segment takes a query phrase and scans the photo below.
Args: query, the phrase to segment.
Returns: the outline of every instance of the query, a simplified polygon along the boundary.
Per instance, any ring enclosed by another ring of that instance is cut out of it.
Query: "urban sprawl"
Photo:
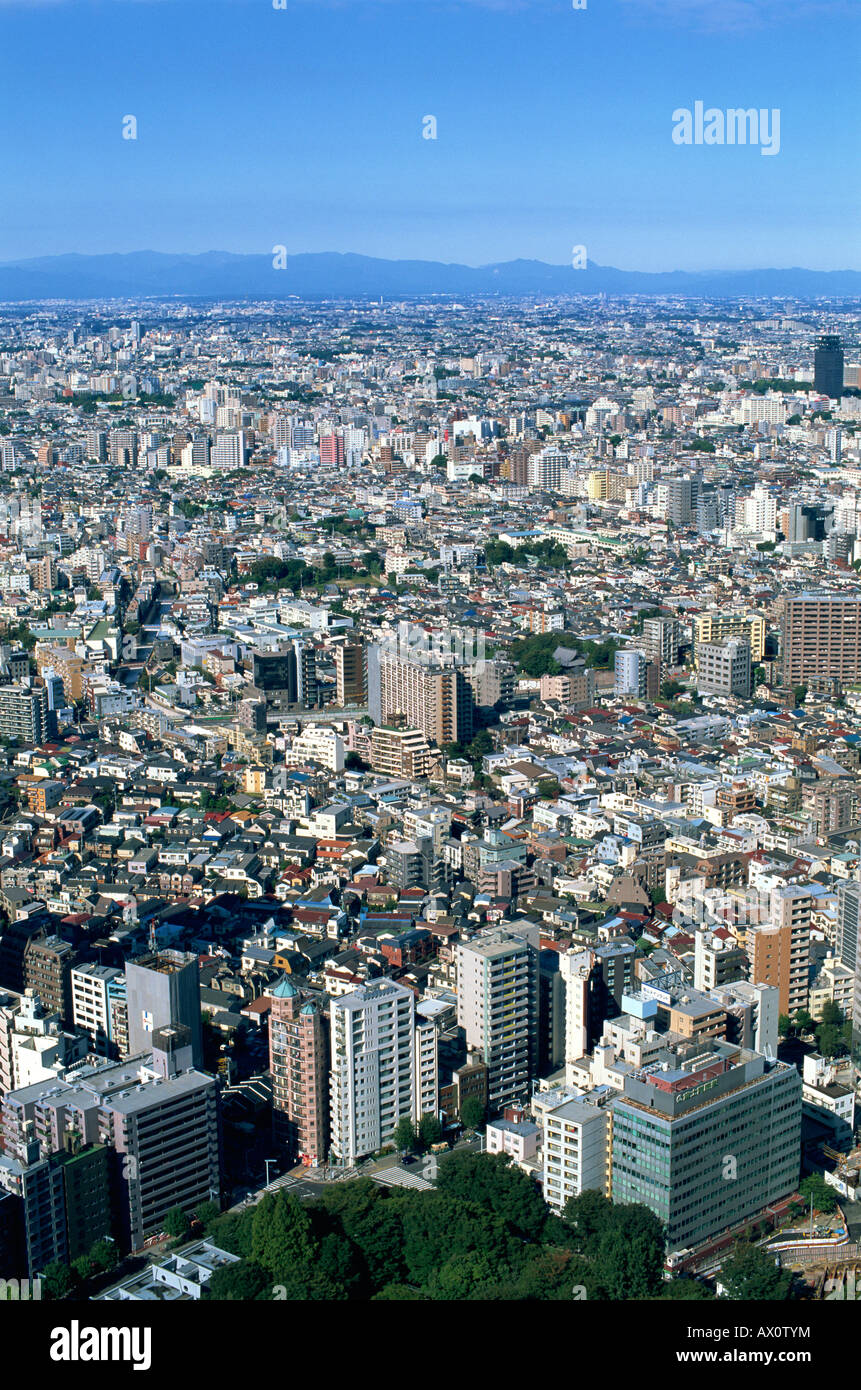
[[[586,298],[541,302],[495,298],[480,302],[125,302],[4,306],[0,321],[0,1273],[4,1296],[87,1299],[852,1298],[861,1259],[853,1040],[861,1023],[861,315],[857,302]]]

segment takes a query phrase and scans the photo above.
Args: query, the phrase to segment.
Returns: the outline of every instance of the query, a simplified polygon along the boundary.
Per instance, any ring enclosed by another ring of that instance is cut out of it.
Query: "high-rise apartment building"
[[[525,1098],[537,1064],[539,1003],[539,969],[538,950],[522,936],[500,930],[487,933],[470,941],[458,943],[456,950],[457,986],[457,1022],[465,1030],[467,1046],[480,1054],[488,1069],[488,1107],[491,1115],[498,1113],[507,1103]]]
[[[370,736],[371,753],[371,766],[373,770],[389,777],[417,780],[426,776],[429,770],[431,754],[427,739],[421,730],[410,728],[396,728],[382,725],[373,729]]]
[[[407,1116],[417,1123],[424,1113],[438,1113],[438,1091],[436,1030],[432,1021],[416,1023],[414,992],[390,979],[375,980],[331,1002],[331,1062],[330,1085],[331,1149],[340,1163],[351,1163],[390,1142],[400,1117]]]
[[[298,1159],[309,1164],[324,1162],[328,1154],[328,1138],[329,1126],[328,1027],[317,1002],[303,995],[286,975],[270,990],[269,1053],[273,1090],[273,1133],[276,1143],[283,1148],[294,1162]]]
[[[43,685],[38,686],[23,684],[0,687],[0,736],[7,740],[21,739],[25,743],[37,745],[45,742],[56,734],[56,716],[49,708],[48,693]]]
[[[808,1005],[810,964],[810,932],[813,898],[808,889],[796,884],[772,891],[770,898],[768,921],[747,926],[745,944],[748,957],[750,980],[775,987],[778,991],[780,1013],[791,1016]]]
[[[336,703],[341,708],[353,706],[364,707],[367,702],[367,662],[365,644],[358,641],[348,641],[334,648],[334,657],[336,677]]]
[[[462,669],[452,666],[441,666],[418,660],[404,660],[375,646],[369,649],[369,705],[371,717],[377,725],[392,721],[395,716],[403,716],[407,724],[421,730],[429,740],[441,747],[448,743],[467,742],[473,737],[474,696]]]
[[[77,953],[70,943],[55,935],[32,938],[27,944],[24,955],[24,980],[26,988],[33,991],[48,1011],[58,1015],[67,1025],[72,1022],[71,972],[78,959]]]
[[[793,596],[787,596],[778,600],[776,606],[781,625],[781,650],[783,666],[783,682],[786,687],[793,687],[815,678],[833,679],[843,683],[851,683],[861,678],[861,596],[847,593],[819,593],[808,592]]]
[[[695,1248],[762,1211],[769,1204],[791,1193],[799,1180],[802,1083],[796,1068],[718,1040],[676,1046],[661,1053],[655,1062],[625,1077],[623,1094],[612,1099],[611,1184],[613,1202],[646,1204],[664,1224],[670,1251]]]
[[[674,666],[678,664],[681,630],[679,620],[674,618],[653,618],[644,619],[642,634],[642,645],[648,660],[656,660],[667,666]]]

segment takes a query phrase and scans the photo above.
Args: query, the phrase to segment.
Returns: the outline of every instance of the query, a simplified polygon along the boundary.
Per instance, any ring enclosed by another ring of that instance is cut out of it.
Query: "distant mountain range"
[[[144,251],[126,254],[49,256],[0,264],[0,301],[68,300],[153,297],[274,299],[292,295],[307,298],[420,298],[436,295],[460,297],[474,296],[613,295],[676,295],[700,298],[861,298],[861,270],[815,271],[801,268],[695,272],[679,271],[656,273],[619,270],[589,262],[585,270],[522,259],[479,267],[428,261],[380,259],[353,254],[320,253],[288,256],[285,269],[273,269],[273,256],[219,252],[176,254]]]

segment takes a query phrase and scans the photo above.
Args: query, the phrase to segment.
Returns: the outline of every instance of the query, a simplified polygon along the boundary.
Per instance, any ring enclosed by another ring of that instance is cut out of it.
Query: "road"
[[[244,1195],[227,1210],[231,1213],[240,1213],[257,1204],[264,1195],[284,1189],[303,1201],[317,1196],[333,1181],[343,1181],[361,1177],[371,1177],[386,1186],[400,1186],[423,1189],[429,1186],[435,1174],[435,1161],[444,1155],[426,1155],[407,1165],[403,1165],[398,1155],[392,1154],[343,1170],[337,1168],[295,1169],[274,1179],[269,1184]],[[479,1137],[457,1143],[454,1152],[480,1152],[483,1140]],[[310,1177],[311,1173],[318,1173],[319,1177]]]

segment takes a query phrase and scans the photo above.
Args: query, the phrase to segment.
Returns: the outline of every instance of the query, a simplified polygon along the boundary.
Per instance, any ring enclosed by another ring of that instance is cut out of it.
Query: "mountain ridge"
[[[451,297],[609,295],[677,296],[695,298],[861,298],[861,270],[816,271],[801,267],[714,271],[627,271],[590,262],[583,270],[524,258],[475,267],[453,262],[397,260],[334,252],[288,254],[284,269],[273,268],[273,255],[242,254],[213,250],[198,254],[143,251],[126,253],[70,253],[0,262],[0,302],[28,302],[47,299],[73,300],[154,297],[275,299],[294,296],[302,298],[422,298],[438,295]]]

